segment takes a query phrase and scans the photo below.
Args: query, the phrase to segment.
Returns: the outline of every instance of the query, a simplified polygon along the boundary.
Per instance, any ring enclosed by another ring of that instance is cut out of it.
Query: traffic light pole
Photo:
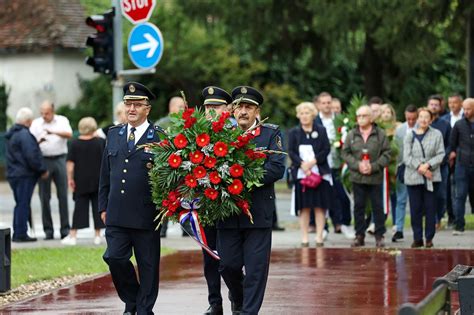
[[[122,101],[123,95],[122,88],[124,84],[124,80],[122,75],[120,75],[123,69],[123,57],[122,34],[122,16],[121,11],[120,0],[111,0],[112,5],[115,9],[115,14],[113,22],[114,34],[114,69],[116,74],[112,82],[113,97],[112,98],[112,121],[115,117],[115,109],[118,103]]]

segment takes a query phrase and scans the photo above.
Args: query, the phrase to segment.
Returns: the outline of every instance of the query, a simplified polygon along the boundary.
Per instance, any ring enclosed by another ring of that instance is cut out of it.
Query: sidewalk
[[[297,217],[292,216],[289,212],[291,200],[291,195],[284,193],[277,193],[277,206],[280,225],[286,227],[286,231],[273,233],[272,248],[300,248],[300,233]],[[59,240],[59,222],[58,205],[53,184],[51,204],[53,211],[52,215],[55,228],[55,240],[43,241],[44,233],[42,229],[40,204],[37,190],[33,193],[32,204],[33,219],[38,242],[26,243],[12,243],[12,248],[58,247],[63,246]],[[463,236],[452,236],[452,230],[442,230],[437,232],[434,239],[434,248],[451,249],[474,249],[474,230],[467,230]],[[196,243],[188,237],[182,237],[180,227],[176,224],[169,224],[167,237],[162,240],[162,246],[180,250],[198,250]],[[11,227],[14,202],[10,188],[6,182],[0,182],[0,227]],[[400,248],[409,248],[413,240],[413,234],[410,227],[406,226],[404,232],[405,238],[402,242],[392,243],[390,227],[387,226],[387,230],[385,242],[387,247]],[[334,234],[332,228],[324,247],[339,248],[349,248],[351,241],[347,239],[341,234]],[[92,245],[94,230],[90,228],[78,230],[78,245]],[[366,235],[366,248],[370,248],[375,246],[374,236]],[[74,207],[74,203],[70,192],[69,197],[69,213],[71,221]],[[314,233],[310,237],[310,246],[314,246]],[[468,208],[467,215],[472,216]]]

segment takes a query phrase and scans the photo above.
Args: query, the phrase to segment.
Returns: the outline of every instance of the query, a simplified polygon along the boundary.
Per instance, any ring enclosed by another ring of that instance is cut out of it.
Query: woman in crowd
[[[396,119],[396,114],[395,110],[392,105],[388,104],[383,104],[381,107],[381,112],[380,121],[382,124],[385,130],[386,134],[389,138],[390,139],[394,136],[396,128],[401,124]]]
[[[403,160],[406,167],[404,177],[405,183],[407,187],[409,198],[412,228],[414,235],[414,241],[410,247],[417,248],[425,246],[429,248],[433,247],[433,240],[435,233],[436,216],[435,195],[435,187],[441,180],[440,166],[445,155],[443,137],[440,131],[429,126],[434,116],[427,108],[420,108],[418,111],[417,128],[407,134],[404,140]],[[425,235],[426,243],[424,243],[423,236],[423,217],[425,214]]]
[[[327,161],[327,157],[330,152],[330,145],[325,128],[313,121],[316,115],[316,110],[313,104],[309,102],[299,104],[296,108],[297,117],[300,121],[300,125],[291,129],[288,136],[289,142],[288,149],[292,164],[291,168],[292,176],[295,180],[295,204],[296,214],[300,216],[300,226],[302,233],[302,247],[309,247],[308,228],[310,216],[310,212],[314,210],[316,221],[316,246],[320,247],[323,246],[323,232],[325,221],[326,208],[329,209],[332,194],[331,189],[332,180],[330,168]],[[309,177],[323,179],[317,187],[312,187],[302,184],[302,179]]]
[[[73,216],[72,227],[68,236],[61,241],[64,245],[76,245],[77,241],[77,230],[89,227],[89,203],[91,203],[95,232],[94,244],[98,245],[101,243],[100,230],[104,225],[99,216],[98,207],[98,191],[101,162],[103,152],[106,140],[93,136],[97,128],[97,124],[93,117],[85,117],[80,120],[78,126],[80,136],[72,141],[68,154],[67,161],[67,167],[68,183],[70,188],[73,192],[73,198],[75,202],[75,207]]]

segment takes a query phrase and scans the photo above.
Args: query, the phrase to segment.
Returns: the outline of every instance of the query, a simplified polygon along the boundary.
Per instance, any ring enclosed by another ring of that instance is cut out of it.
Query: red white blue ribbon
[[[179,215],[179,221],[183,230],[194,240],[212,257],[217,260],[220,260],[217,251],[213,250],[208,246],[204,230],[201,225],[199,219],[198,214],[196,210],[200,207],[199,203],[200,199],[196,198],[191,201],[185,200],[181,200],[181,207],[188,210],[182,211]],[[189,234],[187,230],[183,226],[188,219],[189,221],[194,235]]]

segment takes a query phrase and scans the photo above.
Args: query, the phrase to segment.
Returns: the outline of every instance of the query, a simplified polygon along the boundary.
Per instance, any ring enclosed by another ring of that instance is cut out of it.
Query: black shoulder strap
[[[422,150],[423,158],[426,158],[424,148],[422,144],[422,141],[418,140],[418,141],[420,145]],[[412,141],[412,145],[413,147],[413,143],[415,138],[415,133],[412,129],[413,137]]]

